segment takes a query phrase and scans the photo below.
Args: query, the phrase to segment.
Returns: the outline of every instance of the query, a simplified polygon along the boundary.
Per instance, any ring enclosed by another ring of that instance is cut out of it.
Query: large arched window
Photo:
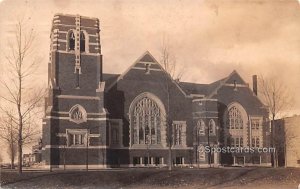
[[[132,138],[133,136],[132,144],[162,144],[162,134],[164,122],[165,111],[163,107],[161,102],[159,102],[150,96],[146,93],[139,96],[134,100],[130,107],[131,127],[133,133]]]
[[[228,107],[227,111],[226,111],[224,116],[225,130],[225,145],[236,147],[248,146],[248,138],[247,140],[248,135],[247,131],[248,117],[247,113],[243,106],[237,102],[232,102]]]
[[[70,31],[68,35],[68,41],[69,45],[68,46],[68,50],[74,50],[75,48],[75,36],[73,31]]]
[[[81,52],[85,52],[86,38],[84,32],[81,31],[80,34],[80,50]]]
[[[231,107],[228,111],[227,124],[227,128],[230,129],[243,129],[243,125],[244,123],[241,111],[235,106]]]

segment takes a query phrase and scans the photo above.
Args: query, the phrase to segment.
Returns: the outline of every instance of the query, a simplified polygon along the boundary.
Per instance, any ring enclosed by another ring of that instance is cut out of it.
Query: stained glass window
[[[144,97],[141,99],[136,103],[132,113],[133,135],[133,144],[160,144],[161,142],[161,120],[162,114],[161,116],[161,111],[157,103],[151,99],[147,97]]]
[[[227,124],[227,128],[234,129],[243,129],[243,121],[241,112],[234,106],[233,107],[229,109],[228,114]]]

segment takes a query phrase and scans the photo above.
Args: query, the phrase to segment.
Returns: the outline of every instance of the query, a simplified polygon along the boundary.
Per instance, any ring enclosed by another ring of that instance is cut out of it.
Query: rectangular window
[[[260,138],[258,136],[256,139],[256,147],[260,147]]]
[[[239,144],[240,140],[239,139],[241,138],[235,138],[235,147],[239,147]]]
[[[70,141],[70,145],[73,146],[81,146],[85,144],[84,138],[85,140],[85,134],[70,134],[69,139],[71,139]]]
[[[252,148],[256,147],[256,142],[255,138],[252,138],[251,142],[252,140]]]
[[[258,119],[252,119],[251,122],[251,126],[252,130],[259,130],[260,126],[260,120]]]
[[[86,146],[88,143],[89,142],[87,136],[88,138],[88,130],[86,129],[67,129],[66,133],[67,135],[67,146]]]
[[[174,145],[185,145],[185,123],[181,122],[176,122],[174,123],[173,124],[173,132],[174,130],[173,137]]]
[[[235,147],[235,142],[234,138],[231,138],[231,147]]]
[[[243,137],[241,137],[240,140],[240,147],[243,147]]]

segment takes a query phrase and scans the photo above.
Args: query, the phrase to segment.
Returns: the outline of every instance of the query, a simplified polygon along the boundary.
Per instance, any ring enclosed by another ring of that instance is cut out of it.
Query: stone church
[[[253,92],[246,83],[235,70],[226,77],[210,84],[202,84],[174,81],[150,53],[146,52],[142,55],[122,74],[107,74],[103,72],[104,63],[102,57],[100,39],[100,25],[98,19],[75,15],[56,14],[53,19],[51,31],[50,58],[48,66],[48,94],[45,100],[45,117],[43,118],[42,157],[45,164],[51,168],[95,168],[118,167],[158,167],[167,166],[171,161],[174,166],[196,166],[203,167],[207,166],[234,165],[249,166],[253,165],[270,166],[270,153],[261,153],[256,149],[269,146],[269,139],[268,110],[257,97],[257,81],[254,75]],[[246,148],[253,148],[252,152],[224,151],[217,150],[229,147],[237,149]]]

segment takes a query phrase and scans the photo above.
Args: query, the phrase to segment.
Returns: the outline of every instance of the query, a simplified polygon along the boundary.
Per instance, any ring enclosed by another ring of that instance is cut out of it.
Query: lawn
[[[1,182],[3,188],[153,188],[219,188],[270,188],[286,189],[290,188],[297,189],[297,187],[300,182],[300,169],[286,169],[280,168],[276,169],[270,168],[227,168],[183,169],[175,169],[170,172],[166,169],[151,169],[140,168],[135,169],[120,169],[89,171],[63,171],[47,172],[39,171],[24,172],[20,177],[16,172],[6,171],[1,171]]]

